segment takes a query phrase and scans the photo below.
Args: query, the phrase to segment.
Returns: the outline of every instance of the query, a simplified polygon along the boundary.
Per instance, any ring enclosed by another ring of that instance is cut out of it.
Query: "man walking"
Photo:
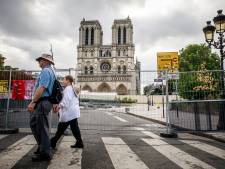
[[[51,55],[45,54],[43,54],[35,60],[39,62],[38,63],[42,70],[39,76],[36,81],[35,88],[32,101],[31,102],[28,106],[28,110],[30,113],[30,127],[37,143],[38,147],[37,151],[35,153],[34,151],[34,156],[32,156],[32,160],[35,161],[47,161],[51,160],[50,146],[49,131],[49,115],[51,110],[53,106],[50,102],[49,100],[49,96],[51,96],[52,91],[54,82],[55,80],[55,73],[51,66],[52,65],[54,65],[53,59]]]

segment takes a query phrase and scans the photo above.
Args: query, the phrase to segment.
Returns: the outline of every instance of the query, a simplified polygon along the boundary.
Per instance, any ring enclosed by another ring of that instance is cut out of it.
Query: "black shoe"
[[[38,154],[40,155],[36,155],[32,156],[32,161],[35,162],[48,161],[50,161],[52,159],[50,155],[46,154]]]
[[[83,143],[77,143],[73,145],[71,145],[71,148],[84,148],[84,147]]]
[[[33,153],[36,155],[40,154],[40,148],[38,147],[36,151]]]
[[[56,148],[56,143],[57,142],[53,141],[53,139],[50,140],[51,146],[51,148],[55,150]]]

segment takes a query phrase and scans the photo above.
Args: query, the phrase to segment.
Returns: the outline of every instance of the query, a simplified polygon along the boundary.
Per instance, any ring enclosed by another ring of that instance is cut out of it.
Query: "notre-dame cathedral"
[[[77,47],[77,67],[79,71],[77,75],[77,85],[83,90],[87,90],[91,92],[116,92],[120,95],[125,95],[140,94],[140,63],[134,58],[135,46],[133,42],[133,26],[130,18],[129,17],[125,19],[115,20],[112,26],[112,43],[109,45],[103,45],[103,33],[102,28],[98,20],[88,20],[83,19],[80,24],[79,33],[79,44]]]

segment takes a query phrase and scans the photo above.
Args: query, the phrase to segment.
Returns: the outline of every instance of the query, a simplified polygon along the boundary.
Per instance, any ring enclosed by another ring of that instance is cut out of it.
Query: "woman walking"
[[[76,143],[73,145],[71,145],[71,148],[82,148],[84,147],[83,142],[81,136],[80,130],[78,124],[78,118],[80,117],[80,113],[79,100],[75,91],[74,90],[72,85],[73,81],[73,77],[69,75],[68,75],[64,77],[63,84],[65,88],[63,92],[63,98],[58,107],[53,111],[58,112],[59,112],[59,122],[56,134],[55,135],[51,140],[51,146],[54,150],[55,149],[57,141],[58,141],[65,131],[69,125],[76,140]]]

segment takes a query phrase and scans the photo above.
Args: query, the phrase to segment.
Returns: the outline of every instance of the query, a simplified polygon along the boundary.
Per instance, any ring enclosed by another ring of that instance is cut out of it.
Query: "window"
[[[89,32],[88,28],[86,28],[85,35],[85,45],[88,45]]]
[[[123,69],[123,74],[126,74],[126,66],[124,64]]]
[[[121,71],[121,66],[118,66],[118,72],[120,75]]]
[[[123,56],[126,56],[126,50],[123,51]]]
[[[88,74],[88,69],[86,65],[85,68],[85,74]]]
[[[111,70],[111,66],[108,62],[104,62],[100,65],[100,69],[104,72],[107,72]]]
[[[117,53],[118,56],[120,56],[120,50],[118,50]]]
[[[94,28],[92,28],[91,31],[91,45],[95,44],[94,43]]]
[[[93,74],[93,66],[90,66],[90,74]]]
[[[123,44],[126,44],[126,28],[124,26],[123,33]]]
[[[92,50],[91,52],[91,56],[94,56],[94,52]]]
[[[118,44],[121,44],[121,28],[119,26],[118,31]]]

